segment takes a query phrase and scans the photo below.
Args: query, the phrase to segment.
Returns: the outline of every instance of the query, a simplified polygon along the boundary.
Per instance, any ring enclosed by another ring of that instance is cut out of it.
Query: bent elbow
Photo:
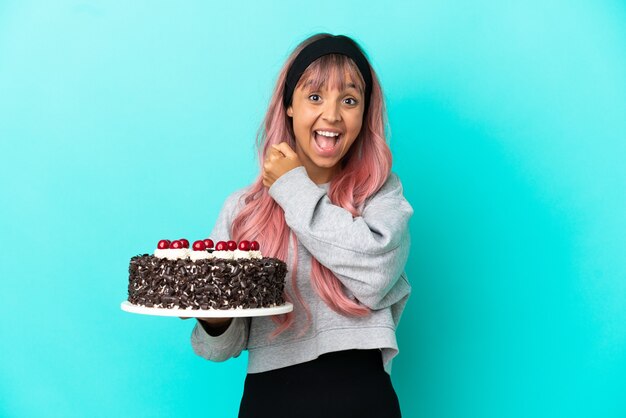
[[[389,289],[381,284],[376,285],[370,283],[363,288],[358,291],[353,292],[352,295],[353,299],[355,299],[361,304],[372,310],[377,310],[381,308],[380,306],[381,302],[385,297]]]
[[[393,281],[393,283],[386,283],[386,285],[380,281],[378,286],[369,285],[364,291],[354,294],[354,297],[363,305],[372,310],[378,310],[390,307],[404,298],[411,293],[411,287],[404,272],[402,272],[397,280]]]

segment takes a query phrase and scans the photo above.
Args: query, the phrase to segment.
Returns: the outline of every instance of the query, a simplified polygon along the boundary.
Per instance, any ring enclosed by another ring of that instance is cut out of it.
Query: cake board
[[[265,308],[251,308],[219,309],[211,309],[207,310],[195,309],[183,309],[151,308],[132,304],[128,301],[121,302],[121,310],[132,313],[156,316],[196,318],[221,318],[244,317],[253,317],[277,315],[287,313],[293,311],[293,304],[288,302],[283,305]]]

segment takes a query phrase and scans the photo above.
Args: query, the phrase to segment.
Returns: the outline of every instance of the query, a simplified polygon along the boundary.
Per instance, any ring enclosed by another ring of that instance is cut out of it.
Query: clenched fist
[[[263,185],[269,188],[277,179],[287,172],[295,168],[303,165],[297,155],[285,141],[277,145],[272,145],[272,149],[270,149],[263,165]]]

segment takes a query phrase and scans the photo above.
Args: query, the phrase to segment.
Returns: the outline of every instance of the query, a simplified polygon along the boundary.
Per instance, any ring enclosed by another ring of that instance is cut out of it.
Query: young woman
[[[264,255],[284,259],[289,267],[286,296],[294,305],[294,311],[283,316],[227,319],[202,319],[192,333],[192,344],[197,354],[209,360],[220,361],[237,356],[246,348],[249,354],[248,371],[239,413],[239,417],[400,417],[400,407],[389,376],[392,360],[398,352],[395,331],[410,292],[404,269],[409,250],[408,221],[414,211],[403,196],[401,182],[391,171],[391,155],[385,136],[386,117],[382,91],[375,73],[360,47],[349,37],[318,34],[303,41],[289,57],[279,75],[259,137],[259,160],[262,164],[259,176],[253,184],[228,196],[210,237],[222,240],[258,240]]]

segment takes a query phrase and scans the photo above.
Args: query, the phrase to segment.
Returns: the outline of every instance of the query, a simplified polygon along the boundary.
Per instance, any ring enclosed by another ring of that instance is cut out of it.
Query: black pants
[[[294,418],[332,418],[336,417],[347,418],[355,417],[362,418],[396,418],[401,417],[398,399],[388,374],[384,371],[380,350],[349,350],[325,354],[312,361],[262,373],[247,374],[238,418],[279,418],[283,417]]]

